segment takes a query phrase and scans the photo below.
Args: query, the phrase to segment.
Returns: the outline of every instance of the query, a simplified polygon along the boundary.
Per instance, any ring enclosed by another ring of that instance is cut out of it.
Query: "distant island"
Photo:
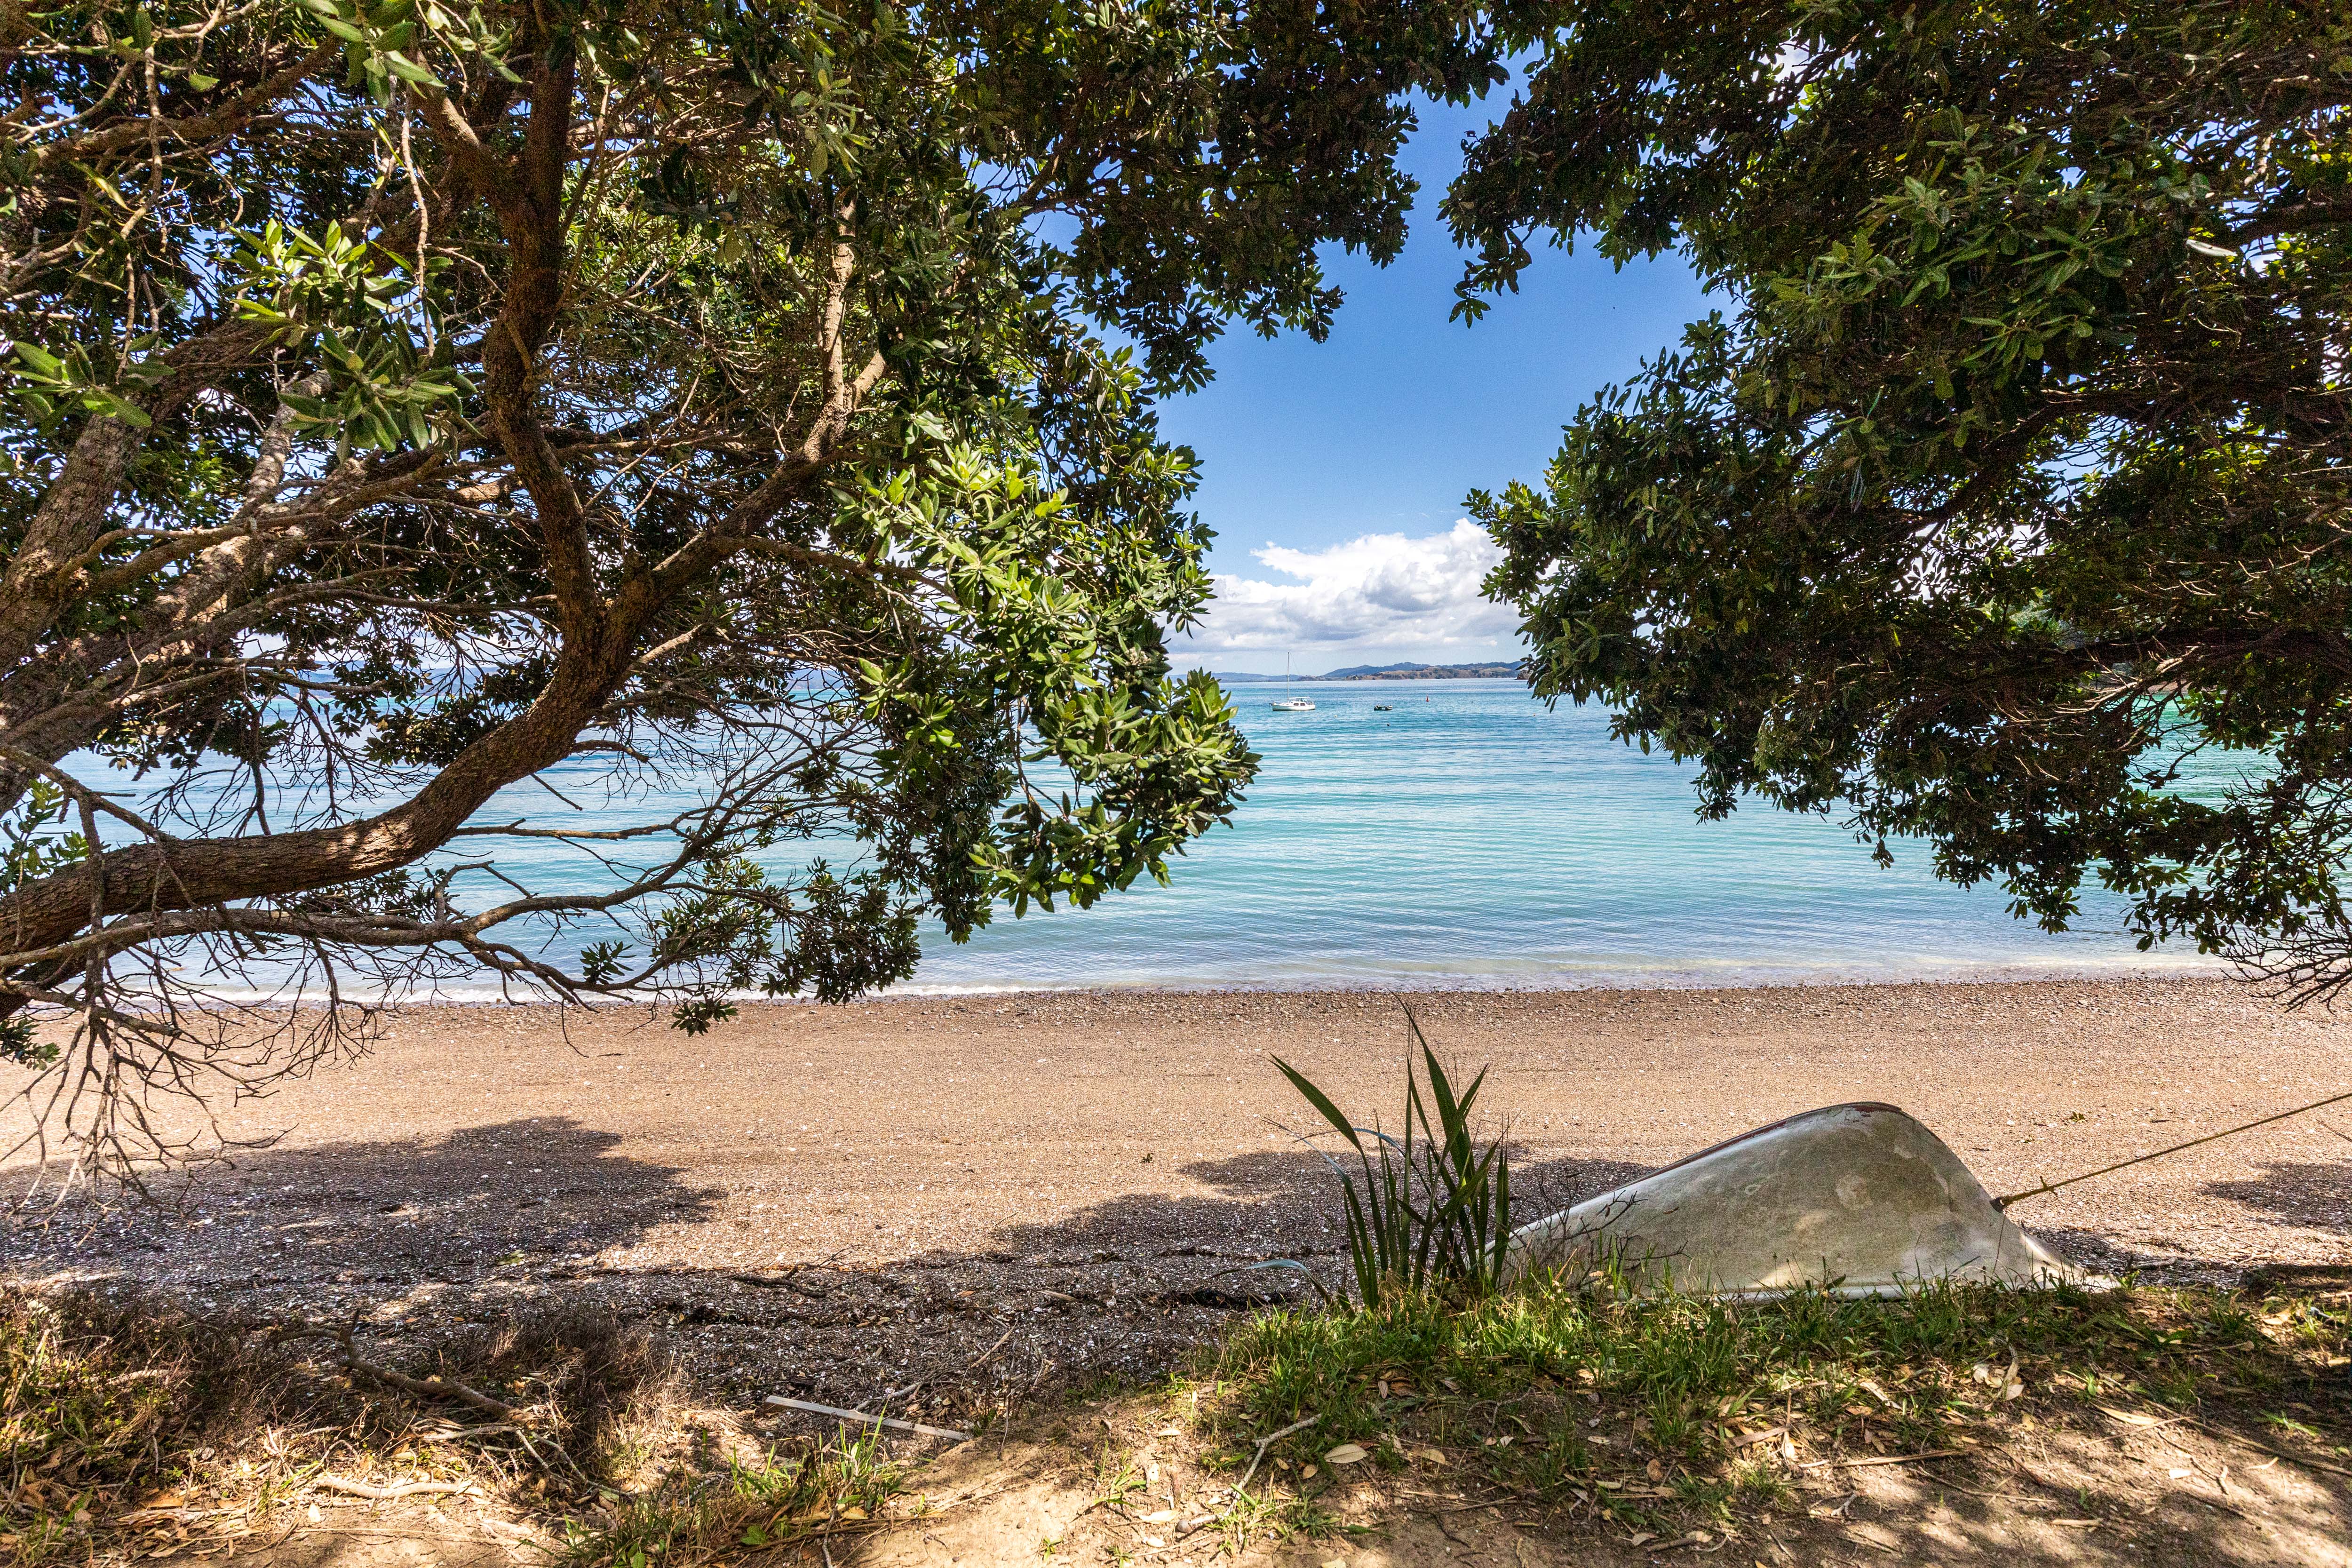
[[[1517,660],[1459,665],[1400,664],[1349,667],[1320,675],[1278,676],[1247,672],[1213,672],[1215,679],[1227,685],[1284,681],[1455,679],[1524,679]]]
[[[1450,665],[1398,664],[1378,667],[1353,667],[1328,672],[1323,679],[1375,680],[1462,679],[1522,679],[1519,662],[1513,661]]]

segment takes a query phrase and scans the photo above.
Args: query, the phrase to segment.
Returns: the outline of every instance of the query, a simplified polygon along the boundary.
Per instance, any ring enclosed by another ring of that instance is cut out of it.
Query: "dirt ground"
[[[1405,1033],[1398,999],[1381,994],[1071,993],[761,1006],[698,1039],[643,1014],[439,1006],[405,1013],[373,1051],[234,1111],[233,1132],[278,1140],[164,1189],[162,1207],[71,1202],[14,1214],[0,1242],[0,1272],[21,1281],[131,1279],[255,1317],[360,1318],[363,1339],[387,1352],[530,1297],[603,1303],[664,1331],[708,1398],[770,1431],[805,1431],[811,1418],[760,1404],[770,1394],[955,1421],[1151,1372],[1207,1340],[1281,1275],[1233,1272],[1269,1257],[1336,1264],[1328,1176],[1289,1131],[1308,1124],[1269,1058],[1289,1059],[1359,1114],[1398,1112]],[[2352,1016],[2284,1014],[2229,983],[2126,980],[1749,990],[1422,994],[1412,1000],[1432,1041],[1457,1062],[1492,1064],[1485,1104],[1512,1135],[1522,1216],[1568,1202],[1776,1117],[1843,1100],[1890,1100],[1934,1127],[1997,1193],[2021,1189],[2352,1087]],[[2080,1263],[2185,1280],[2329,1273],[2352,1261],[2352,1117],[2320,1112],[2018,1205],[2016,1218]],[[1846,1561],[1937,1560],[2024,1550],[2031,1509],[1979,1531],[1964,1495],[1919,1477],[1871,1474],[1831,1526]],[[1500,1515],[1467,1509],[1425,1521],[1428,1542],[1307,1553],[1304,1563],[1568,1562]],[[2242,1551],[2211,1547],[2226,1513],[2200,1515],[2209,1562],[2322,1562],[2306,1542],[2344,1540],[2343,1514],[2315,1502],[2298,1537],[2248,1533]],[[2128,1549],[2058,1522],[2050,1561],[2167,1561],[2160,1529]],[[929,1525],[887,1562],[1010,1561]],[[1871,1542],[1872,1489],[1926,1486],[1903,1516],[1926,1535]],[[411,1542],[383,1562],[459,1561],[467,1552]],[[1038,1480],[1044,1522],[1076,1489]],[[473,1529],[465,1538],[500,1562],[520,1552]]]
[[[961,1444],[933,1457],[880,1517],[817,1545],[785,1549],[781,1562],[835,1568],[965,1568],[1072,1563],[1205,1568],[1220,1560],[1249,1568],[1615,1568],[1708,1560],[1784,1568],[1890,1563],[2189,1568],[2342,1568],[2352,1560],[2352,1473],[2287,1461],[2236,1435],[2116,1409],[2039,1424],[2027,1415],[2000,1450],[1916,1464],[1832,1466],[1795,1474],[1792,1500],[1769,1517],[1692,1530],[1671,1540],[1596,1520],[1579,1505],[1552,1514],[1460,1482],[1444,1455],[1423,1451],[1402,1472],[1347,1471],[1317,1496],[1332,1524],[1318,1539],[1245,1542],[1236,1555],[1206,1523],[1233,1500],[1229,1487],[1202,1471],[1172,1412],[1146,1394],[1019,1417],[1003,1434]],[[545,1563],[562,1548],[553,1533],[486,1500],[467,1497],[430,1505],[338,1500],[275,1539],[240,1543],[239,1568],[513,1568]],[[1150,1477],[1148,1486],[1111,1500],[1087,1458],[1097,1453],[1122,1455]]]

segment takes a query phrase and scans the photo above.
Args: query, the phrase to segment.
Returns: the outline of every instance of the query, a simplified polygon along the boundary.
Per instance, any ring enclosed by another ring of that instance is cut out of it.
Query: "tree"
[[[334,1046],[381,999],[456,973],[485,973],[569,998],[668,994],[683,1027],[708,1028],[744,990],[841,998],[908,975],[924,913],[961,940],[996,902],[1086,905],[1166,862],[1232,809],[1256,763],[1211,680],[1172,680],[1162,641],[1206,596],[1190,454],[1159,437],[1151,398],[1205,380],[1205,348],[1227,319],[1321,335],[1338,301],[1315,262],[1321,243],[1394,254],[1412,188],[1392,166],[1413,93],[1483,90],[1496,46],[1452,3],[1070,7],[1044,0],[909,5],[703,0],[650,8],[599,0],[153,0],[5,11],[0,38],[6,489],[0,610],[0,1017],[47,1127],[122,1163],[167,1150],[131,1090],[280,1073]],[[551,795],[544,812],[484,814],[497,791],[583,753],[609,759],[612,800],[702,776],[696,804],[589,832]],[[551,838],[579,849],[594,878],[533,886],[501,851]],[[226,974],[329,1006],[239,1014],[193,977]],[[72,1015],[71,1040],[32,1027],[38,1003]],[[89,759],[124,772],[132,790],[89,783]]]
[[[1475,255],[1462,309],[1517,278],[1536,235],[1589,238],[1618,260],[1677,248],[1737,306],[1578,413],[1543,485],[1473,498],[1507,554],[1488,586],[1525,610],[1540,692],[1610,702],[1618,734],[1696,760],[1702,815],[1723,816],[1745,792],[1794,810],[1844,810],[1864,840],[1924,835],[1944,877],[2005,883],[2018,912],[2063,929],[2089,876],[2125,894],[2143,944],[2176,934],[2245,960],[2307,998],[2352,984],[2343,879],[2352,820],[2352,424],[2347,424],[2347,303],[2352,303],[2352,22],[2339,6],[2285,3],[1694,4],[1626,0],[1582,8],[1544,47],[1523,97],[1473,148],[1446,210]],[[2246,778],[2224,798],[2189,798],[2177,785],[2187,756],[2242,748]]]

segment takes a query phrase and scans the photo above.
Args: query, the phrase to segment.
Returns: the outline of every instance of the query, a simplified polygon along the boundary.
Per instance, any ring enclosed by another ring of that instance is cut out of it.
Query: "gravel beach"
[[[561,1292],[664,1320],[715,1393],[747,1399],[782,1387],[849,1400],[921,1382],[944,1409],[1013,1385],[1148,1367],[1205,1338],[1270,1277],[1232,1270],[1272,1256],[1337,1260],[1328,1173],[1289,1134],[1308,1121],[1270,1058],[1291,1060],[1357,1114],[1398,1115],[1406,1030],[1395,994],[1092,992],[895,999],[837,1007],[762,1005],[698,1039],[645,1013],[449,1005],[408,1010],[372,1052],[234,1110],[229,1131],[278,1141],[161,1188],[162,1207],[73,1202],[16,1214],[0,1262],[17,1279],[135,1279],[265,1316],[362,1311],[385,1332],[419,1331],[509,1298]],[[1782,1115],[1845,1100],[1892,1101],[1936,1129],[1996,1194],[2018,1190],[2352,1088],[2352,1017],[2282,1010],[2228,982],[2134,979],[1754,989],[1419,994],[1409,998],[1433,1044],[1462,1065],[1492,1064],[1484,1104],[1513,1140],[1523,1218]],[[2255,1268],[2315,1273],[2352,1264],[2352,1117],[2322,1111],[2019,1204],[2019,1221],[2091,1268],[2220,1282]]]

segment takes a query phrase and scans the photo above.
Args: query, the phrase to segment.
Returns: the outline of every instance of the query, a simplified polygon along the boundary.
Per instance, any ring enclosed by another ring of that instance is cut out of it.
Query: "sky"
[[[1179,665],[1278,675],[1288,654],[1301,675],[1359,663],[1462,663],[1518,657],[1516,614],[1480,598],[1477,586],[1497,552],[1463,510],[1468,491],[1539,479],[1578,405],[1678,341],[1683,326],[1709,309],[1696,280],[1675,258],[1619,270],[1593,254],[1540,249],[1516,295],[1504,295],[1475,327],[1447,320],[1463,262],[1436,211],[1464,138],[1507,102],[1507,88],[1485,109],[1425,104],[1402,163],[1423,184],[1406,251],[1386,270],[1333,247],[1323,257],[1328,275],[1348,295],[1328,342],[1229,331],[1211,352],[1216,377],[1204,391],[1162,404],[1163,433],[1195,448],[1203,476],[1195,504],[1218,537],[1210,558],[1219,594],[1197,634],[1171,644]]]

